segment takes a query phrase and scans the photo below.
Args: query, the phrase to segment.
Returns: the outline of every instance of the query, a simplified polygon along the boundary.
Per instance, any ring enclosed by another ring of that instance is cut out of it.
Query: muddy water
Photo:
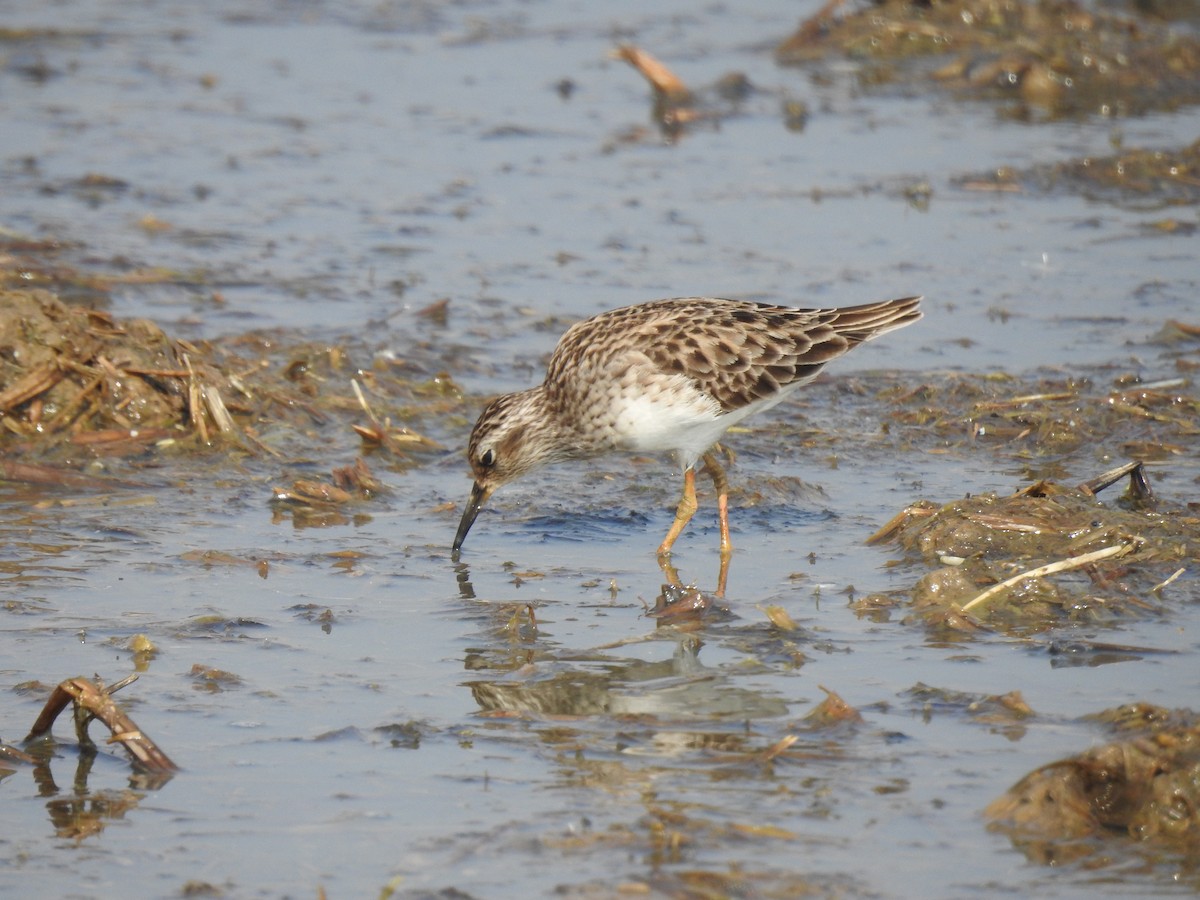
[[[819,4],[759,3],[751,13],[683,4],[304,5],[260,10],[217,4],[63,2],[9,7],[0,25],[56,31],[5,45],[0,80],[3,227],[65,242],[71,262],[101,271],[163,265],[196,278],[113,291],[112,312],[152,317],[173,333],[206,338],[279,328],[298,338],[360,341],[431,374],[444,369],[475,395],[528,385],[565,322],[630,301],[702,293],[825,306],[924,292],[928,318],[843,360],[841,375],[771,416],[775,426],[736,437],[735,545],[726,617],[684,633],[642,617],[663,580],[651,552],[669,523],[678,478],[666,461],[614,461],[541,475],[499,493],[456,563],[447,550],[467,484],[460,455],[466,419],[423,424],[454,450],[404,473],[382,471],[394,492],[337,525],[314,527],[270,508],[271,487],[354,459],[357,437],[314,429],[288,461],[157,458],[135,472],[146,486],[109,493],[2,487],[4,740],[23,737],[50,685],[73,675],[144,673],[124,694],[131,715],[184,769],[161,788],[132,782],[120,751],[105,752],[85,771],[65,720],[49,777],[21,768],[3,781],[8,827],[0,847],[0,885],[20,896],[176,896],[189,888],[236,897],[461,893],[480,897],[652,895],[1095,896],[1170,891],[1174,866],[1036,867],[980,820],[984,805],[1027,771],[1103,739],[1081,716],[1129,701],[1195,706],[1196,615],[1187,606],[1085,635],[1156,650],[1109,664],[1066,665],[1039,644],[992,637],[943,643],[893,616],[856,617],[847,600],[911,585],[917,570],[863,539],[907,503],[1017,487],[1037,467],[997,453],[882,439],[875,369],[912,386],[935,370],[1168,378],[1177,369],[1152,338],[1167,318],[1196,319],[1194,237],[1148,229],[1165,211],[1080,198],[957,190],[960,174],[1109,152],[1112,142],[1175,147],[1194,137],[1194,113],[1028,126],[941,96],[864,96],[846,66],[819,80],[772,63],[769,48]],[[695,85],[739,69],[758,87],[736,114],[668,144],[654,131],[644,82],[606,54],[622,38],[652,49]],[[1021,691],[1036,717],[998,723],[912,692],[920,683],[978,695]],[[684,580],[716,584],[715,522],[705,506],[675,554]],[[803,719],[826,687],[861,711],[862,724],[813,730]],[[1194,493],[1197,459],[1191,449],[1154,473],[1160,494],[1182,504]],[[802,133],[783,127],[784,100],[803,99],[813,112]],[[446,326],[418,325],[413,310],[449,296]],[[782,605],[801,630],[780,634],[762,610]],[[150,660],[125,649],[139,632],[159,647]]]

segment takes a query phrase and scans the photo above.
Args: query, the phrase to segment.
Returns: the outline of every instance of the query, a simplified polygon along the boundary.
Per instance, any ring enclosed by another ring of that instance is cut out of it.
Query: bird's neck
[[[569,396],[549,389],[544,385],[531,391],[528,400],[530,413],[535,414],[537,420],[546,431],[551,444],[554,448],[554,459],[560,461],[591,458],[609,451],[612,447],[598,443],[595,434],[590,431],[585,420],[573,407]]]

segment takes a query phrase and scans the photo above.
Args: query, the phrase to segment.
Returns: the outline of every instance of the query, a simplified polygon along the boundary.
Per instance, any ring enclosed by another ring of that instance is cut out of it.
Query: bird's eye
[[[495,463],[495,454],[493,448],[488,448],[480,455],[479,460],[480,465],[486,468],[491,468]]]

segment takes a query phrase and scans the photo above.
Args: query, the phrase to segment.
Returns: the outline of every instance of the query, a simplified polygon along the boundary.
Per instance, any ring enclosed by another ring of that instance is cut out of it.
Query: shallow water
[[[1196,604],[1085,636],[1167,651],[1112,665],[1065,666],[1038,644],[991,638],[939,645],[911,625],[855,617],[846,597],[910,586],[915,567],[888,565],[895,548],[864,546],[865,537],[909,502],[1019,487],[1029,473],[988,450],[902,453],[878,438],[880,412],[846,399],[834,381],[770,415],[839,435],[837,467],[787,429],[734,436],[734,483],[763,491],[763,503],[736,510],[728,618],[685,636],[641,616],[663,580],[651,552],[669,523],[678,477],[668,462],[612,460],[544,473],[499,493],[455,563],[447,551],[467,485],[457,424],[430,426],[455,451],[387,480],[394,492],[341,527],[304,527],[267,503],[300,467],[168,458],[140,470],[147,487],[102,496],[0,485],[6,741],[22,737],[46,696],[15,687],[96,672],[113,681],[132,670],[128,637],[147,633],[160,650],[123,696],[133,717],[184,769],[164,786],[129,799],[129,767],[119,751],[102,753],[84,779],[65,719],[52,790],[20,770],[3,781],[9,828],[0,840],[0,886],[22,896],[173,896],[201,881],[232,896],[366,896],[393,885],[402,897],[454,889],[476,897],[696,893],[717,884],[730,895],[1117,896],[1195,890],[1163,867],[1034,867],[980,819],[983,806],[1029,770],[1105,739],[1082,715],[1130,701],[1195,706]],[[902,369],[913,385],[929,370],[1098,372],[1169,378],[1174,366],[1149,340],[1167,318],[1196,319],[1195,239],[1141,230],[1167,213],[1059,196],[984,194],[953,188],[954,175],[1106,152],[1117,129],[1127,144],[1176,146],[1194,138],[1195,113],[1027,126],[940,96],[862,96],[847,67],[828,84],[771,62],[770,47],[820,4],[757,3],[752,13],[688,4],[300,4],[276,8],[83,1],[9,6],[0,25],[63,29],[58,36],[7,45],[0,71],[2,226],[79,245],[67,255],[102,272],[131,263],[201,273],[192,286],[127,286],[114,292],[113,313],[153,317],[172,333],[209,337],[280,328],[311,340],[355,334],[481,395],[530,384],[565,323],[602,309],[662,296],[707,294],[833,306],[917,292],[927,295],[927,319],[841,360],[833,374]],[[644,82],[606,53],[627,38],[663,57],[690,84],[740,69],[760,88],[739,114],[667,145],[653,132]],[[1020,690],[1038,715],[1016,728],[929,706],[906,693],[917,683],[988,695]],[[711,506],[705,504],[675,553],[684,581],[716,584],[716,535]],[[121,796],[131,807],[82,840],[55,834],[55,803]],[[810,732],[801,719],[823,696],[823,685],[864,713],[859,727]],[[297,451],[319,472],[353,459],[358,438],[330,432]],[[1192,496],[1197,458],[1157,470],[1156,490],[1177,504]],[[783,128],[782,98],[806,99],[814,114],[802,134]],[[447,326],[417,324],[413,311],[451,297]],[[782,605],[804,630],[780,636],[760,608]],[[195,664],[236,674],[238,682],[213,683],[190,673]],[[904,188],[929,183],[928,209],[908,202]],[[792,734],[799,742],[773,761],[759,753]],[[119,179],[126,187],[79,186],[88,173]],[[224,552],[244,563],[205,562],[195,551]]]

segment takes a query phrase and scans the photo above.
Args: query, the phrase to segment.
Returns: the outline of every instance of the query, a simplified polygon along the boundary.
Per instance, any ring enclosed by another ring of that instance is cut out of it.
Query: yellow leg
[[[717,587],[715,594],[716,598],[723,599],[725,596],[728,578],[729,564],[732,553],[723,551],[720,555],[720,560]]]
[[[730,536],[728,518],[728,501],[729,483],[724,470],[713,454],[710,452],[705,454],[703,458],[705,469],[711,477],[718,496],[718,503],[720,534],[720,549],[723,556],[730,554],[733,550]]]
[[[689,468],[684,473],[684,490],[678,505],[674,522],[657,551],[660,557],[669,554],[675,541],[695,513],[698,507],[695,491],[695,472],[693,468]]]
[[[658,558],[659,565],[668,584],[676,588],[682,588],[682,583],[677,568],[670,563],[669,558],[669,554],[660,554]]]

